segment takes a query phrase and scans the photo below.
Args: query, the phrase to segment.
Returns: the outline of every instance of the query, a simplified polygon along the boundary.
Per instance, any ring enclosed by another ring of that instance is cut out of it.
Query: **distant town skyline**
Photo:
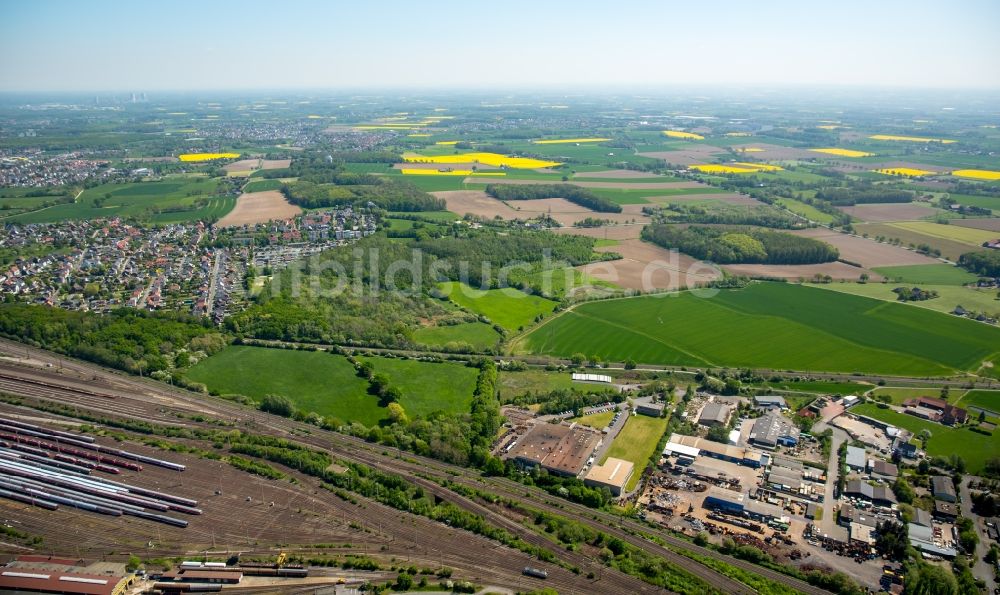
[[[8,1],[0,5],[0,91],[111,91],[283,89],[586,88],[653,88],[684,85],[831,85],[953,89],[997,89],[1000,81],[1000,3],[991,0],[865,2],[850,0],[822,5],[779,0],[754,5],[723,0],[710,4],[647,1],[546,3],[511,0],[500,6],[446,1],[424,4],[396,2],[344,3],[309,0],[280,3],[252,0],[205,3],[179,0],[154,10],[115,0],[76,3],[41,0],[29,2]]]

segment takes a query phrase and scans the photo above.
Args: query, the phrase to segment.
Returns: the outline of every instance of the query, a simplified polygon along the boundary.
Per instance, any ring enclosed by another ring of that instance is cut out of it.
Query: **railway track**
[[[180,421],[169,409],[215,416],[219,419],[238,421],[260,432],[278,434],[306,445],[330,451],[333,456],[346,460],[353,460],[383,471],[421,480],[421,487],[514,533],[526,541],[552,548],[553,543],[493,510],[419,476],[436,474],[438,480],[447,479],[459,484],[489,491],[516,501],[527,501],[532,507],[578,521],[617,537],[660,557],[704,580],[714,587],[728,593],[753,593],[752,589],[672,550],[635,534],[640,533],[655,535],[669,546],[679,548],[741,568],[805,593],[820,595],[827,592],[792,577],[705,549],[643,524],[565,501],[553,502],[553,498],[543,491],[502,478],[485,478],[470,470],[408,453],[394,458],[381,453],[386,449],[349,436],[325,431],[283,418],[268,415],[230,403],[172,390],[158,383],[119,375],[85,363],[61,360],[60,370],[23,367],[9,361],[0,361],[0,391],[92,409],[108,415],[129,417],[182,427],[200,424]],[[596,560],[580,556],[572,562],[583,569],[592,568],[601,570],[605,577],[612,573]],[[55,357],[33,349],[35,357]]]

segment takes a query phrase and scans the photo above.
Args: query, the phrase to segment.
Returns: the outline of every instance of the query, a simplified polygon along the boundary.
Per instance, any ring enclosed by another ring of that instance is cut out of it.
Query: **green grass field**
[[[871,417],[910,431],[916,435],[926,428],[931,434],[926,450],[929,455],[947,457],[953,454],[961,456],[965,460],[969,474],[975,474],[981,471],[988,459],[996,457],[1000,451],[1000,432],[996,431],[990,436],[983,435],[966,428],[952,428],[888,409],[883,409],[874,404],[865,403],[854,406],[851,411],[854,413]]]
[[[357,375],[353,366],[345,357],[321,351],[299,351],[246,346],[232,346],[194,365],[187,373],[188,380],[204,383],[210,390],[223,394],[241,394],[259,400],[269,393],[287,396],[300,409],[347,422],[356,421],[373,426],[386,417],[386,409],[379,406],[377,397],[368,393],[368,382]],[[375,357],[365,359],[372,362],[376,373],[387,374],[392,386],[398,386],[404,394],[400,403],[410,416],[423,415],[440,410],[455,413],[469,410],[477,373],[476,369],[453,363],[435,363]]]
[[[992,390],[978,390],[970,390],[955,403],[963,407],[977,407],[991,411],[995,414],[1000,415],[1000,391]]]
[[[890,397],[892,405],[900,405],[909,398],[930,397],[938,398],[940,395],[940,388],[931,387],[925,388],[899,387],[879,387],[871,392],[871,397],[886,396]]]
[[[422,344],[434,347],[444,346],[449,343],[466,343],[478,350],[486,349],[494,345],[501,337],[492,326],[479,322],[471,322],[456,325],[444,326],[432,326],[419,328],[413,334],[414,340]]]
[[[609,425],[614,415],[615,411],[606,411],[608,412],[596,413],[570,419],[571,421],[597,429],[604,429]]]
[[[367,425],[374,425],[385,416],[385,410],[378,405],[377,397],[367,394],[368,382],[356,375],[353,365],[342,356],[321,352],[296,351],[245,346],[232,346],[194,365],[185,375],[189,380],[204,383],[210,390],[225,394],[241,394],[259,400],[268,394],[278,394],[290,398],[298,408],[327,416],[337,417],[345,421],[358,421]]]
[[[557,390],[572,389],[586,393],[608,391],[608,386],[595,383],[573,382],[569,371],[558,372],[533,368],[522,371],[501,371],[499,377],[499,389],[501,401],[505,402],[528,393],[547,393]]]
[[[667,429],[668,418],[657,418],[640,415],[631,415],[603,458],[599,463],[603,464],[606,459],[611,457],[631,461],[635,466],[632,476],[626,485],[626,490],[633,490],[639,481],[649,459],[656,449],[659,440]]]
[[[790,198],[781,198],[776,202],[790,211],[813,221],[824,224],[828,224],[832,223],[834,219],[832,215],[825,213],[806,203]]]
[[[978,277],[956,266],[942,263],[941,264],[895,266],[878,267],[871,269],[894,282],[918,284],[949,285],[960,285],[977,281]]]
[[[457,282],[447,282],[440,285],[441,290],[455,303],[473,313],[484,316],[493,322],[508,330],[517,330],[523,326],[530,325],[539,314],[548,314],[555,308],[556,302],[537,296],[529,295],[514,289],[476,290]]]
[[[992,196],[981,196],[952,193],[948,195],[960,204],[970,206],[974,206],[989,209],[993,211],[1000,211],[1000,197]]]
[[[872,388],[872,385],[859,383],[822,381],[818,380],[817,381],[781,382],[769,382],[764,385],[776,390],[807,393],[811,393],[819,395],[833,394],[848,395],[858,395]]]
[[[184,221],[193,221],[226,214],[235,204],[235,198],[216,196],[218,181],[198,176],[171,176],[163,180],[117,184],[103,184],[86,190],[72,203],[61,204],[12,216],[8,221],[22,223],[42,223],[68,220],[101,218],[119,216],[148,217],[153,223],[170,223]],[[196,201],[207,200],[208,204],[202,207],[196,207]]]
[[[517,351],[567,357],[575,353],[595,354],[610,362],[631,359],[648,364],[693,365],[917,375],[946,375],[958,370],[973,370],[1000,353],[1000,329],[922,309],[802,286],[779,283],[757,283],[743,290],[724,290],[707,299],[690,292],[584,303],[540,325],[512,347]]]
[[[279,190],[285,182],[276,179],[266,179],[262,180],[256,180],[248,182],[243,188],[243,192],[249,193],[273,190]]]
[[[995,290],[981,289],[951,285],[942,285],[920,284],[921,289],[938,291],[939,297],[933,299],[908,303],[904,305],[946,313],[954,311],[955,307],[960,305],[968,310],[993,314],[1000,314],[1000,301]],[[897,283],[832,283],[815,286],[827,290],[875,298],[896,303],[897,295],[891,290],[905,284]]]
[[[389,377],[391,386],[399,387],[404,396],[399,402],[411,417],[415,415],[424,416],[437,411],[452,413],[466,412],[470,410],[478,369],[460,364],[447,362],[439,363],[400,359],[375,357],[358,358],[372,363],[376,374],[384,374]]]

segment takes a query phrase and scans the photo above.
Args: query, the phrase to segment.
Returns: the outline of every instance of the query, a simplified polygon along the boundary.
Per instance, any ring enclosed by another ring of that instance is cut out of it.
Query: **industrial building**
[[[844,495],[865,500],[875,505],[888,507],[897,503],[896,497],[890,488],[884,485],[874,486],[864,481],[855,479],[848,481],[844,490]]]
[[[895,482],[898,477],[898,468],[895,464],[878,459],[876,459],[871,465],[871,469],[870,470],[872,478],[881,479],[888,482]]]
[[[787,409],[787,404],[783,397],[779,396],[770,396],[758,395],[754,397],[754,404],[757,408],[764,409]]]
[[[566,476],[578,476],[593,452],[602,442],[601,434],[583,426],[541,423],[535,425],[520,439],[515,444],[509,456],[519,465],[526,468],[539,466],[553,473]]]
[[[710,510],[716,510],[736,516],[744,516],[752,519],[767,522],[772,521],[788,522],[788,518],[778,506],[752,499],[745,493],[740,493],[718,487],[710,486],[703,501],[703,507]]]
[[[85,564],[81,561],[47,556],[28,555],[20,557],[0,568],[0,593],[45,593],[75,595],[122,595],[128,588],[135,576],[126,574],[123,564],[97,562],[92,564]]]
[[[772,411],[755,420],[748,439],[751,444],[767,449],[773,449],[779,446],[795,446],[798,442],[800,431],[791,421],[777,413]]]
[[[724,426],[728,424],[729,418],[733,408],[723,403],[709,403],[704,406],[698,419],[698,424],[709,427],[716,426]]]
[[[683,435],[674,433],[670,438],[663,452],[664,456],[678,455],[692,457],[705,456],[754,468],[758,468],[766,465],[769,459],[767,454],[752,448],[740,447],[716,442],[696,437]]]
[[[640,401],[636,400],[634,406],[637,414],[653,417],[662,417],[665,407],[665,403],[649,401]]]
[[[931,477],[931,484],[933,497],[937,500],[949,503],[955,503],[957,500],[957,496],[952,479],[947,476],[938,475]]]
[[[957,555],[956,548],[945,547],[935,544],[932,527],[921,525],[914,523],[907,524],[909,542],[915,549],[935,555],[951,559]]]
[[[623,492],[627,483],[633,474],[634,466],[632,462],[615,458],[608,458],[603,465],[594,465],[584,478],[585,485],[598,488],[607,487],[613,495],[620,496]]]
[[[846,463],[849,469],[857,472],[861,472],[867,469],[867,457],[865,449],[853,446],[847,446],[846,455]]]

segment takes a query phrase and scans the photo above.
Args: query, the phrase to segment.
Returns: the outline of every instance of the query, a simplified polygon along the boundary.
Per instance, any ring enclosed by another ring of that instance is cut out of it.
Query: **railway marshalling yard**
[[[658,591],[654,586],[604,566],[591,548],[563,552],[548,539],[517,520],[524,514],[446,488],[437,483],[446,479],[459,485],[517,499],[534,509],[572,518],[662,557],[725,593],[751,593],[748,587],[673,551],[678,547],[715,558],[721,555],[627,518],[565,502],[556,502],[544,492],[499,478],[484,478],[469,470],[410,455],[251,410],[217,399],[207,400],[57,356],[4,342],[2,349],[9,355],[0,362],[0,391],[9,397],[0,407],[1,415],[69,430],[81,421],[41,410],[66,405],[89,416],[125,421],[141,421],[187,430],[224,428],[280,437],[329,452],[337,461],[360,463],[379,470],[406,475],[428,493],[478,515],[528,542],[556,552],[556,563],[544,563],[523,553],[463,530],[391,508],[355,494],[345,498],[321,487],[318,481],[281,466],[294,481],[269,481],[237,470],[216,460],[144,447],[141,435],[95,423],[99,443],[123,441],[129,449],[188,465],[183,473],[150,467],[124,478],[141,486],[199,500],[203,513],[183,529],[127,517],[112,518],[61,507],[55,513],[4,500],[5,517],[17,519],[17,529],[45,537],[45,549],[86,557],[119,556],[136,552],[145,557],[227,556],[236,551],[248,556],[269,556],[280,550],[305,557],[324,555],[333,557],[366,556],[380,561],[386,570],[396,565],[454,569],[452,580],[467,580],[483,585],[533,585],[520,571],[528,565],[545,567],[549,575],[544,584],[566,593]],[[798,580],[727,557],[728,564],[739,565],[806,593],[823,592]],[[385,570],[368,577],[331,569],[330,582],[346,577],[360,581],[393,574]],[[165,442],[209,450],[213,447],[199,440],[164,438]],[[12,554],[24,553],[24,547],[9,543],[2,548]],[[651,542],[640,534],[655,534],[665,545]]]

